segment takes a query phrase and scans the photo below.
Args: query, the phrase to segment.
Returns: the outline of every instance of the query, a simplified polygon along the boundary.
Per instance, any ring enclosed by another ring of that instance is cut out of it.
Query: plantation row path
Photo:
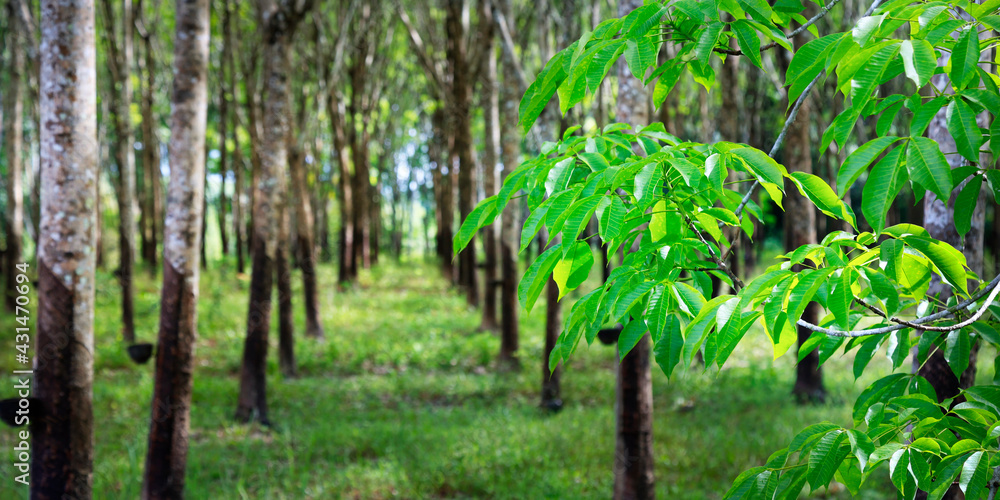
[[[521,371],[497,373],[498,334],[478,331],[479,315],[442,279],[436,266],[419,261],[387,262],[362,275],[357,288],[338,292],[334,265],[319,266],[320,304],[326,341],[305,338],[301,303],[295,303],[298,377],[286,380],[278,373],[276,328],[270,338],[268,381],[273,428],[235,425],[234,419],[249,280],[228,262],[212,262],[202,280],[192,417],[188,491],[189,498],[534,498],[540,491],[553,498],[606,498],[615,475],[606,458],[614,448],[614,349],[582,344],[563,376],[564,409],[553,416],[538,410],[545,305],[522,317]],[[774,361],[763,332],[754,332],[761,341],[746,343],[719,374],[693,370],[670,381],[654,370],[657,492],[664,498],[719,498],[739,472],[762,461],[806,425],[826,420],[847,425],[857,391],[889,367],[883,356],[872,362],[881,365],[855,384],[849,359],[833,358],[827,366],[831,405],[797,406],[789,395],[794,373],[790,355]],[[95,499],[136,499],[140,490],[152,385],[152,364],[133,365],[116,339],[120,330],[116,281],[110,273],[98,274],[94,403],[96,427]],[[143,271],[136,282],[137,339],[152,340],[158,314],[158,279]],[[0,479],[0,498],[12,498],[10,467],[3,467]],[[0,445],[11,450],[13,433],[2,433]],[[993,369],[983,366],[980,375],[991,378]],[[843,490],[832,498],[849,498]]]

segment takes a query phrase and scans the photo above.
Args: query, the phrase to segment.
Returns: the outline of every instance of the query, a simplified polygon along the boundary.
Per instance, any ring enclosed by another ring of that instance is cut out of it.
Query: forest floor
[[[229,262],[214,262],[201,278],[198,343],[187,480],[188,499],[407,498],[609,498],[613,485],[615,356],[612,347],[581,345],[563,375],[563,411],[552,416],[537,409],[542,369],[544,303],[521,319],[521,372],[497,374],[495,359],[499,346],[497,334],[478,331],[479,313],[466,307],[463,298],[448,287],[433,265],[421,262],[386,263],[362,275],[359,286],[344,292],[336,291],[334,266],[321,267],[321,308],[327,340],[297,339],[298,378],[282,379],[276,366],[276,335],[271,335],[268,394],[274,429],[233,423],[244,335],[249,277],[237,274]],[[669,380],[653,365],[657,497],[685,499],[720,498],[740,471],[761,464],[805,426],[825,420],[848,426],[854,398],[866,384],[889,371],[889,363],[880,355],[860,381],[853,380],[850,357],[835,356],[824,366],[830,402],[823,406],[795,404],[790,394],[794,373],[791,353],[773,362],[770,344],[763,332],[754,330],[721,372],[686,371]],[[97,285],[95,385],[95,451],[94,499],[138,499],[148,430],[153,364],[133,365],[119,340],[119,293],[112,275],[101,272]],[[138,340],[156,342],[159,279],[144,271],[136,280]],[[13,431],[1,430],[0,498],[26,498],[26,489],[12,481]],[[870,479],[878,486],[864,498],[890,498],[888,478],[883,471]],[[14,369],[12,345],[0,361],[0,374]],[[842,490],[814,492],[816,498],[850,498]],[[13,396],[13,379],[7,376],[0,396]],[[297,325],[302,332],[302,303],[295,303]],[[0,325],[8,333],[13,323],[5,313]],[[979,377],[992,377],[992,368],[983,365]]]

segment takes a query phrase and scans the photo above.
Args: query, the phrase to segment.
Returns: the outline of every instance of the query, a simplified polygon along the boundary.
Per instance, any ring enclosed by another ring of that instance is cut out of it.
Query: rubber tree
[[[312,0],[301,3],[284,0],[277,4],[267,0],[260,0],[258,6],[260,13],[267,98],[263,104],[263,132],[260,147],[260,168],[254,183],[253,216],[254,227],[252,265],[247,327],[240,378],[240,389],[235,419],[241,422],[258,421],[269,425],[266,396],[266,361],[271,311],[271,301],[277,245],[279,212],[276,208],[284,195],[284,180],[287,173],[287,151],[289,95],[287,85],[289,78],[289,50],[296,27],[304,15],[312,6]]]
[[[142,499],[180,499],[184,497],[185,473],[189,439],[190,411],[193,382],[195,341],[197,337],[197,312],[203,212],[206,122],[208,101],[207,78],[210,30],[209,0],[182,0],[177,4],[170,125],[169,160],[171,167],[164,238],[163,278],[156,360],[156,368],[148,445],[142,491]]]
[[[34,372],[34,394],[41,419],[32,423],[31,498],[91,498],[93,459],[93,387],[95,270],[96,206],[98,171],[95,23],[93,0],[41,0],[40,88],[40,117],[44,126],[40,131],[41,194],[38,257],[36,364]]]
[[[620,360],[616,388],[616,434],[614,499],[654,499],[654,473],[652,418],[653,402],[650,366],[651,358],[651,342],[648,333],[643,335],[633,349]],[[616,112],[616,121],[630,124],[634,128],[645,125],[648,121],[648,98],[642,82],[635,78],[624,61],[619,61],[617,69],[619,90]],[[619,0],[618,14],[621,18],[642,5],[642,0]]]
[[[501,60],[505,84],[500,89],[501,113],[500,122],[502,174],[505,179],[520,164],[521,148],[521,137],[518,125],[518,105],[524,84],[519,62],[515,53],[511,36],[514,27],[510,20],[512,16],[512,0],[496,0],[497,23],[503,45]],[[500,253],[502,282],[500,295],[501,311],[501,343],[499,360],[502,367],[514,367],[518,365],[517,353],[519,346],[518,302],[517,291],[519,272],[518,267],[519,207],[515,204],[507,208],[501,216]]]
[[[12,0],[7,3],[5,10],[8,17],[7,43],[10,55],[10,66],[9,83],[4,91],[3,136],[5,140],[4,149],[7,169],[5,181],[7,198],[6,249],[6,266],[3,271],[6,276],[5,305],[10,312],[15,309],[17,265],[21,263],[23,250],[24,209],[23,186],[23,142],[24,85],[22,76],[26,70],[25,44],[23,39],[28,32],[28,26],[22,26],[20,11],[22,7],[19,0]]]

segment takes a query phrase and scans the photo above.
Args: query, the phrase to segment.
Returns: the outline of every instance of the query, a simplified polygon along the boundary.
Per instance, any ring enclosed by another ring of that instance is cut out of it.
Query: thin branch
[[[692,230],[696,233],[699,238],[706,246],[710,257],[720,270],[726,274],[732,280],[734,288],[738,291],[745,286],[741,279],[726,265],[725,261],[717,256],[711,245],[706,239],[701,231],[695,226],[690,218],[685,214],[685,221]]]
[[[919,318],[907,324],[897,324],[889,326],[869,329],[844,331],[820,327],[800,319],[796,324],[815,332],[819,332],[838,337],[860,337],[885,334],[911,327],[929,331],[948,332],[961,329],[979,320],[991,304],[995,301],[1000,290],[1000,275],[997,275],[985,288],[968,299],[954,306],[931,315]],[[921,326],[923,325],[949,316],[958,311],[966,308],[987,293],[990,295],[976,313],[966,320],[956,324],[943,327]]]
[[[400,5],[398,10],[400,18],[407,30],[414,50],[430,81],[432,93],[439,97],[444,94],[445,83],[445,78],[442,70],[430,54],[427,49],[419,33],[415,28],[409,16],[404,8]]]
[[[995,500],[999,489],[1000,489],[1000,466],[994,467],[994,472],[993,476],[991,480],[988,484],[989,492],[987,500]]]
[[[516,73],[513,75],[516,79],[519,87],[519,91],[522,93],[527,89],[528,85],[525,75],[521,66],[520,61],[515,52],[515,46],[509,28],[507,21],[503,13],[500,9],[494,9],[494,21],[498,24],[502,42],[503,50],[509,53],[511,59]]]

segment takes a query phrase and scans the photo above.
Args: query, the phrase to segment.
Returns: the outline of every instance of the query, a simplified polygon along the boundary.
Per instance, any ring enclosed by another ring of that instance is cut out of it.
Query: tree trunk
[[[333,143],[336,152],[339,171],[339,186],[342,195],[338,197],[341,219],[340,235],[338,243],[338,281],[342,284],[353,282],[357,274],[354,266],[353,251],[354,222],[353,218],[353,186],[348,146],[344,130],[344,116],[343,105],[338,93],[335,89],[331,89],[328,104],[331,120]]]
[[[352,191],[354,204],[353,209],[353,257],[355,274],[359,267],[369,269],[371,264],[370,245],[370,172],[368,116],[364,111],[365,83],[367,76],[367,67],[362,57],[357,57],[350,69],[352,91],[348,111],[350,121],[348,131],[352,148],[354,170]],[[368,39],[363,34],[359,39],[357,52],[362,55],[368,53]],[[362,10],[366,12],[364,25],[367,25],[367,10]]]
[[[233,222],[233,228],[235,240],[235,249],[237,261],[237,271],[241,274],[245,272],[245,258],[244,253],[246,242],[244,214],[244,189],[245,185],[243,156],[236,127],[238,110],[231,115],[234,126],[231,131],[231,135],[234,145],[233,170],[234,174],[234,192],[232,200]],[[234,49],[234,42],[231,25],[232,7],[230,0],[225,0],[223,18],[223,62],[228,68],[227,92],[236,100],[236,72],[233,53]]]
[[[7,178],[5,179],[7,199],[6,267],[3,271],[6,276],[5,301],[6,308],[10,311],[14,311],[16,306],[17,286],[16,278],[19,273],[15,266],[21,263],[23,252],[24,209],[23,190],[23,105],[24,95],[22,79],[26,66],[25,48],[21,40],[28,31],[27,26],[21,26],[20,0],[12,0],[7,5],[9,27],[7,44],[10,48],[10,63],[9,84],[5,90],[4,131],[6,142]]]
[[[156,119],[154,113],[154,106],[156,63],[151,41],[153,35],[151,23],[146,23],[140,4],[137,20],[141,23],[143,30],[140,34],[143,44],[144,58],[138,58],[140,73],[144,78],[139,80],[141,84],[141,108],[142,159],[143,175],[141,220],[142,224],[142,249],[143,260],[150,266],[150,270],[156,272],[158,257],[158,241],[162,223],[161,210],[160,182],[161,172],[160,168],[159,141],[156,135]]]
[[[199,201],[203,199],[205,159],[205,138],[208,100],[207,79],[210,21],[208,0],[191,0],[178,4],[174,53],[173,84],[169,157],[171,168],[168,203],[169,222],[164,239],[164,271],[151,424],[142,493],[142,499],[180,499],[184,497],[185,471],[189,439],[190,415],[194,365],[194,349],[197,336],[197,309],[199,290],[199,227],[204,217],[203,207]]]
[[[453,135],[448,132],[446,112],[439,106],[432,114],[431,118],[432,126],[432,138],[429,148],[430,157],[435,164],[432,174],[435,188],[435,194],[437,225],[437,231],[436,244],[438,256],[441,261],[444,276],[450,281],[454,281],[455,272],[452,241],[453,237],[454,213],[454,188],[450,167],[450,152]]]
[[[616,420],[617,436],[615,456],[615,475],[614,496],[615,500],[628,499],[645,500],[655,498],[652,421],[652,391],[650,367],[651,342],[648,335],[644,335],[637,345],[620,361],[616,386]],[[640,81],[633,77],[624,61],[619,61],[618,68],[619,93],[616,120],[638,127],[648,123],[647,95]],[[642,0],[619,0],[618,13],[622,17],[643,4]]]
[[[279,314],[279,365],[282,375],[287,378],[294,377],[296,373],[296,364],[294,354],[294,330],[291,279],[291,267],[289,261],[290,232],[287,202],[279,202],[277,209],[278,213],[279,226],[275,269],[277,286]]]
[[[226,200],[226,188],[229,158],[227,145],[229,118],[229,101],[225,73],[226,68],[223,60],[219,67],[219,83],[218,92],[219,106],[218,127],[218,146],[220,154],[219,163],[219,171],[221,178],[217,213],[223,258],[229,255],[229,241],[226,220],[227,207]],[[223,42],[226,46],[225,37]]]
[[[118,275],[122,293],[122,337],[125,342],[131,343],[135,341],[133,268],[135,257],[135,235],[137,231],[135,212],[136,175],[135,168],[131,114],[132,91],[131,66],[133,55],[132,35],[134,23],[131,0],[123,0],[122,25],[124,34],[120,40],[120,52],[114,48],[118,43],[111,41],[112,73],[115,81],[111,84],[115,130],[114,155],[119,171],[118,199],[119,205],[119,257],[120,261]],[[103,0],[109,31],[107,35],[113,40],[117,39],[111,0]]]
[[[296,202],[295,206],[297,234],[303,283],[306,320],[306,335],[317,338],[321,338],[325,336],[319,317],[318,295],[316,271],[316,256],[314,240],[314,222],[303,159],[303,155],[296,145],[292,147],[296,149],[290,162],[293,191]]]
[[[550,367],[549,361],[552,351],[555,347],[562,325],[558,286],[550,275],[546,285],[546,314],[545,337],[542,364],[543,378],[541,388],[541,408],[551,411],[559,411],[563,405],[561,398],[561,366]],[[550,243],[554,245],[559,243],[559,234],[552,236]]]
[[[484,110],[484,130],[483,181],[484,197],[496,195],[496,174],[497,158],[500,145],[499,103],[497,92],[497,76],[496,43],[493,31],[493,20],[491,0],[480,0],[480,16],[481,56],[483,60],[481,103]],[[491,224],[482,229],[485,255],[483,307],[481,330],[494,330],[498,327],[497,316],[497,282],[498,248],[496,224]]]
[[[519,276],[517,255],[519,234],[517,224],[520,219],[519,214],[520,203],[516,200],[501,213],[501,259],[502,271],[501,306],[501,345],[499,357],[501,368],[518,366],[517,355],[519,340],[517,285]],[[505,83],[501,89],[502,108],[501,123],[501,150],[504,179],[519,166],[521,148],[518,124],[518,107],[521,94],[515,83],[510,81],[516,70],[515,55],[505,49],[502,53],[503,73],[505,77]],[[497,6],[508,22],[508,28],[514,28],[510,24],[512,17],[512,0],[499,0]]]
[[[275,208],[285,194],[284,178],[287,174],[288,105],[289,101],[288,87],[289,45],[297,23],[303,13],[274,9],[267,0],[262,0],[264,55],[266,73],[267,97],[263,111],[263,140],[260,147],[260,172],[255,184],[253,219],[254,223],[253,239],[254,245],[247,332],[240,378],[240,392],[236,414],[237,421],[246,422],[256,419],[269,426],[266,396],[266,360],[271,308],[271,295],[273,283],[273,266],[276,256],[278,222]]]
[[[460,221],[464,221],[473,210],[475,203],[475,175],[476,167],[473,155],[473,143],[471,135],[471,94],[470,69],[467,58],[467,50],[462,20],[463,0],[448,0],[446,6],[447,56],[452,74],[449,124],[454,134],[454,141],[452,145],[452,159],[449,168],[458,172],[459,208]],[[478,278],[474,237],[458,256],[459,266],[459,284],[466,292],[467,303],[472,306],[479,306]]]
[[[39,408],[32,415],[45,415],[32,423],[31,498],[90,498],[92,493],[93,447],[93,422],[92,399],[94,339],[93,331],[94,304],[96,201],[98,172],[95,27],[93,0],[41,0],[40,89],[40,113],[45,127],[40,130],[40,168],[45,191],[40,208],[36,365],[34,371],[34,393]]]
[[[784,228],[785,232],[785,248],[787,252],[806,244],[813,244],[817,242],[816,226],[816,210],[810,201],[800,194],[789,180],[786,185]],[[810,134],[811,100],[807,98],[800,106],[797,119],[797,126],[791,127],[785,143],[784,162],[790,172],[795,171],[811,174],[813,169]],[[797,364],[793,393],[799,401],[823,402],[826,396],[818,350],[814,350]],[[807,306],[801,319],[817,325],[819,310],[814,302]],[[798,345],[801,346],[811,335],[812,331],[797,325]],[[795,38],[796,49],[805,42],[802,38]],[[788,57],[781,57],[782,65],[787,68]]]

